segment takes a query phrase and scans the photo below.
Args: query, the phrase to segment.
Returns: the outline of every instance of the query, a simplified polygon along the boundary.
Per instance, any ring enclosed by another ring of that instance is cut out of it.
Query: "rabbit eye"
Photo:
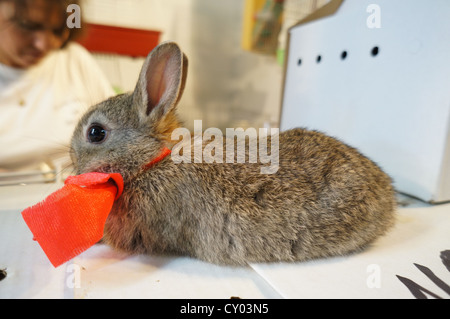
[[[90,143],[98,144],[104,142],[107,136],[108,131],[102,126],[98,124],[93,124],[88,128],[87,133],[87,138]]]

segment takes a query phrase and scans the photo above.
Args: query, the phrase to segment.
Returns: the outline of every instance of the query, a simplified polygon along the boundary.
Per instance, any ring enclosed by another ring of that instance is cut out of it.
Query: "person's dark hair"
[[[43,0],[48,4],[55,7],[59,10],[65,21],[66,21],[71,12],[67,12],[67,9],[70,4],[80,5],[80,0]],[[69,36],[62,46],[63,47],[71,41],[76,40],[80,38],[84,35],[84,27],[83,20],[80,16],[81,22],[81,28],[69,28],[66,23],[64,26],[69,32]],[[14,12],[16,17],[20,17],[27,9],[27,2],[30,0],[0,0],[0,2],[10,2],[14,4],[15,8]]]

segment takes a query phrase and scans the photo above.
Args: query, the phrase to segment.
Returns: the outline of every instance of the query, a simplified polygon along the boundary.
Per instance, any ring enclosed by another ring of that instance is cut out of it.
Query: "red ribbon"
[[[92,172],[75,176],[70,176],[66,179],[65,184],[62,188],[51,194],[43,201],[22,211],[23,218],[33,234],[34,238],[39,244],[52,264],[56,267],[75,257],[99,241],[103,236],[104,225],[115,200],[123,193],[124,183],[120,173],[102,173]],[[143,167],[146,169],[160,161],[171,153],[166,147],[161,154]]]
[[[56,267],[71,259],[89,248],[102,238],[104,225],[109,214],[115,199],[119,197],[123,188],[123,180],[121,175],[117,173],[112,174],[94,173],[72,176],[67,179],[64,187],[48,196],[44,201],[26,209],[22,213],[23,218],[33,234],[35,239],[44,251],[51,263]]]

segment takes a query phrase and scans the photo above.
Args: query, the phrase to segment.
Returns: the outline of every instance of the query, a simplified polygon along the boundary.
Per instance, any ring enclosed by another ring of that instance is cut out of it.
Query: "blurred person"
[[[13,170],[36,169],[44,163],[51,163],[56,159],[68,155],[70,137],[79,117],[89,106],[114,95],[114,91],[89,53],[82,46],[72,41],[78,38],[83,29],[68,28],[67,21],[72,12],[67,12],[68,5],[80,3],[74,0],[0,0],[0,170]]]

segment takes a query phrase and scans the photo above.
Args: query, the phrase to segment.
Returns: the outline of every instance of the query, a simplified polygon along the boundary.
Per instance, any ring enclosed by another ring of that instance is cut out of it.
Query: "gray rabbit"
[[[114,248],[131,253],[186,255],[219,264],[242,265],[252,262],[300,261],[317,258],[358,252],[384,233],[394,224],[396,201],[390,178],[374,163],[355,149],[321,133],[302,129],[293,129],[279,134],[279,167],[275,174],[260,174],[261,163],[175,163],[169,155],[148,169],[143,169],[143,165],[159,155],[164,147],[172,148],[176,142],[171,139],[172,131],[181,126],[174,111],[182,94],[187,74],[187,59],[176,43],[167,42],[159,45],[148,56],[144,64],[134,92],[117,96],[91,107],[78,123],[72,139],[71,155],[77,174],[92,172],[120,172],[124,179],[124,192],[114,205],[105,225],[103,241]]]

